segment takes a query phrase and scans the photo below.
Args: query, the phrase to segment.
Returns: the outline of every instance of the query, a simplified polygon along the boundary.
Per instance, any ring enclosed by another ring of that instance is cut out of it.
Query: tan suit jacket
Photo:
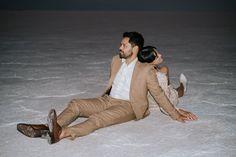
[[[149,64],[145,64],[138,61],[137,61],[136,65],[135,65],[131,81],[130,90],[130,100],[131,104],[136,116],[137,120],[141,119],[148,115],[150,113],[149,110],[149,105],[147,97],[148,91],[149,91],[152,96],[159,106],[163,108],[170,116],[172,119],[176,119],[180,116],[179,112],[175,109],[168,99],[159,85],[154,67]],[[120,68],[121,67],[122,61],[118,55],[113,57],[111,65],[110,77],[107,88],[106,89],[103,95],[109,93],[116,75]]]

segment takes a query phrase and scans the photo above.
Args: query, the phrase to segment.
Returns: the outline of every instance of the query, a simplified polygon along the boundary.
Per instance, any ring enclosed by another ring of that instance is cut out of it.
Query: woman
[[[159,66],[159,64],[163,62],[162,55],[158,52],[156,48],[152,46],[145,46],[138,54],[138,58],[140,62],[144,63],[148,63],[154,66],[157,71],[157,78],[161,88],[162,88],[166,95],[169,99],[170,101],[180,113],[185,115],[191,120],[197,120],[197,116],[196,116],[192,113],[188,111],[186,111],[182,109],[177,108],[177,104],[179,103],[179,98],[183,96],[185,94],[186,90],[187,80],[183,73],[180,76],[180,83],[179,87],[175,89],[170,83],[169,80],[169,70],[167,66]],[[168,114],[161,108],[160,109],[164,114]]]

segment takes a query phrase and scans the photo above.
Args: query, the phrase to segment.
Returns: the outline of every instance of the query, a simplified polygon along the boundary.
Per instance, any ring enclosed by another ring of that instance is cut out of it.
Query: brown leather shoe
[[[30,124],[21,123],[17,124],[17,130],[26,136],[33,138],[39,138],[37,137],[43,138],[47,138],[49,132],[49,128],[46,125],[42,124]]]
[[[59,137],[62,131],[62,127],[57,123],[57,118],[56,111],[53,109],[51,109],[48,115],[48,119],[49,133],[49,137],[50,135],[49,141],[48,139],[49,144],[53,144],[61,140],[60,139]]]

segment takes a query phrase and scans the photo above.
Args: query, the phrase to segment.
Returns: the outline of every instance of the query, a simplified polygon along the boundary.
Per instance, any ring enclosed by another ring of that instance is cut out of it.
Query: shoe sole
[[[49,112],[47,121],[48,121],[49,132],[50,136],[53,136],[53,128],[55,113],[54,115],[54,110],[52,110],[54,109],[50,110],[50,112]],[[52,144],[52,137],[50,138],[48,138],[48,143],[51,144]]]

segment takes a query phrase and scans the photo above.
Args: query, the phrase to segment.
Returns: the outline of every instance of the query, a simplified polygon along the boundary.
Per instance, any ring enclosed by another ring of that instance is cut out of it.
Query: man
[[[119,50],[120,50],[119,55],[113,57],[108,85],[104,93],[101,97],[89,99],[75,99],[70,102],[67,108],[57,117],[56,112],[53,108],[48,114],[48,125],[18,124],[17,127],[18,131],[29,137],[43,137],[49,135],[49,143],[52,144],[57,142],[64,138],[69,138],[74,139],[74,138],[86,135],[98,129],[112,125],[126,122],[132,120],[139,120],[149,115],[147,95],[148,91],[149,91],[157,103],[169,114],[171,118],[180,122],[184,122],[190,119],[185,115],[183,115],[176,110],[165,95],[158,83],[155,70],[152,65],[140,63],[137,58],[137,55],[143,46],[144,40],[141,34],[136,32],[125,32],[123,36]],[[87,117],[87,120],[74,126],[69,126],[77,117]]]

